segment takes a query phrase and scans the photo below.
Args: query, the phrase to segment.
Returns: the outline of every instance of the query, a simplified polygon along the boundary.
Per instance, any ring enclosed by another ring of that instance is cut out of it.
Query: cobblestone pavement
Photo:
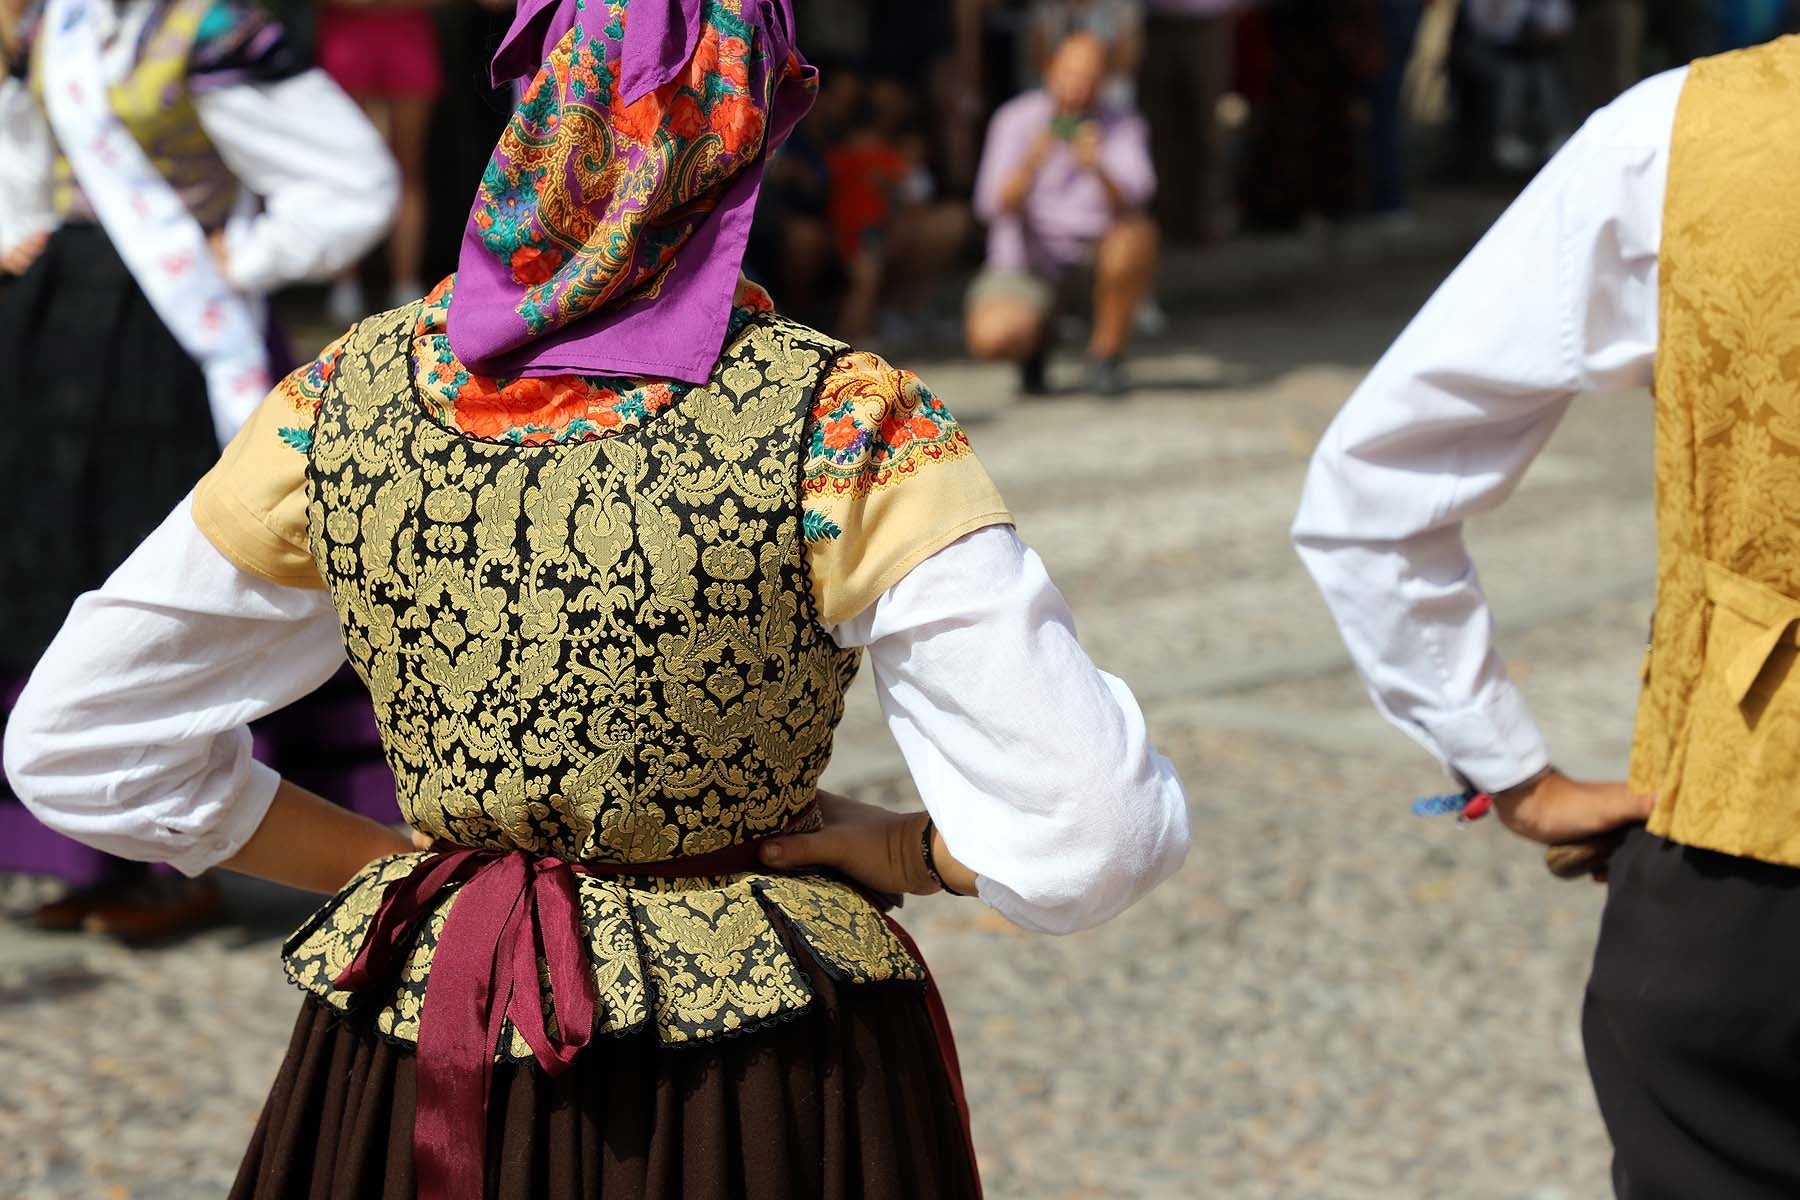
[[[1114,406],[1075,394],[1027,405],[1012,400],[1007,373],[950,362],[922,371],[964,418],[1031,540],[1068,594],[1096,659],[1137,686],[1159,743],[1179,764],[1192,793],[1197,847],[1184,873],[1114,925],[1063,940],[1020,935],[972,903],[933,898],[907,907],[956,1017],[990,1196],[997,1200],[1152,1197],[1573,1199],[1605,1196],[1608,1152],[1582,1067],[1576,1019],[1601,890],[1551,881],[1532,852],[1494,828],[1415,823],[1406,803],[1444,782],[1430,761],[1373,715],[1285,538],[1307,456],[1329,417],[1446,264],[1413,262],[1334,281],[1316,271],[1239,307],[1211,300],[1141,358],[1134,395]],[[0,930],[0,1197],[170,1200],[222,1195],[282,1049],[297,1002],[276,968],[279,931],[300,912],[287,897],[234,888],[246,924],[155,953]],[[1474,532],[1512,661],[1565,764],[1614,772],[1624,764],[1652,564],[1647,400],[1633,396],[1582,401],[1515,500]],[[902,801],[910,791],[865,691],[859,692],[831,778],[862,793]],[[29,889],[15,882],[4,899],[21,908]]]

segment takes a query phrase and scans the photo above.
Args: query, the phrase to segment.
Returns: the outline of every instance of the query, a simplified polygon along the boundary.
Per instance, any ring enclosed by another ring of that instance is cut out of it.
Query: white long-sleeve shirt
[[[250,295],[262,294],[293,283],[326,278],[359,259],[386,232],[398,197],[399,171],[381,136],[357,105],[324,72],[314,69],[284,80],[204,90],[193,95],[196,117],[224,163],[259,206],[228,230],[228,275],[233,286]],[[27,85],[15,78],[0,76],[0,253],[58,224],[50,200],[55,143],[46,118]],[[119,6],[99,5],[97,18],[117,22],[99,69],[110,83],[128,75],[141,26],[157,9],[149,0],[132,0]]]
[[[1433,750],[1448,767],[1483,790],[1501,790],[1525,781],[1551,761],[1544,738],[1496,652],[1494,622],[1461,533],[1464,519],[1497,506],[1512,492],[1575,396],[1650,385],[1658,336],[1658,263],[1670,144],[1685,68],[1647,80],[1592,117],[1457,268],[1362,383],[1328,430],[1314,457],[1292,535],[1382,713]]]
[[[841,646],[865,646],[881,703],[927,805],[957,857],[978,873],[980,898],[1022,927],[1064,933],[1098,923],[1126,908],[1181,865],[1190,840],[1186,799],[1176,772],[1149,742],[1142,714],[1125,684],[1098,671],[1077,643],[1069,610],[1038,559],[1006,525],[971,533],[925,560],[861,614],[829,631]],[[235,567],[201,534],[184,502],[98,591],[83,596],[35,671],[8,724],[4,764],[13,789],[45,825],[127,859],[166,860],[191,875],[231,858],[260,825],[280,781],[251,757],[248,723],[302,697],[344,662],[339,625],[327,591],[274,585]]]

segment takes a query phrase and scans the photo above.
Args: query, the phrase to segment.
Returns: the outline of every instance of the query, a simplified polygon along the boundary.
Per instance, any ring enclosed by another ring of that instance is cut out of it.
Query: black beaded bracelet
[[[944,879],[936,866],[933,839],[935,823],[929,816],[921,837],[921,851],[925,869],[934,882],[947,894],[961,897],[967,895],[952,888]]]

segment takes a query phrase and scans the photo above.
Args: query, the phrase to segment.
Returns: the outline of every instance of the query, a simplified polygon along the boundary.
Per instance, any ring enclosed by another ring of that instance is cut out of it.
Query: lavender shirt
[[[1053,275],[1089,259],[1093,244],[1116,222],[1118,214],[1100,178],[1080,166],[1071,145],[1059,141],[1044,159],[1020,212],[1002,213],[1001,200],[1006,184],[1029,156],[1040,132],[1050,125],[1055,104],[1046,91],[1034,89],[1007,102],[996,113],[990,125],[975,186],[974,202],[977,214],[990,225],[987,266],[991,269]],[[1101,127],[1101,168],[1133,209],[1147,203],[1156,188],[1145,121],[1132,110],[1109,109],[1095,116]]]

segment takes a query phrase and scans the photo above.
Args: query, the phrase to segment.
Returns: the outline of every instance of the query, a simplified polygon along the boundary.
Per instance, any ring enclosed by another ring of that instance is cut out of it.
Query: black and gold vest
[[[576,862],[647,863],[705,853],[783,829],[811,804],[860,654],[837,648],[818,621],[806,575],[800,492],[805,424],[815,389],[844,347],[771,314],[754,318],[731,339],[711,380],[633,431],[597,440],[536,446],[484,441],[436,422],[413,390],[416,305],[363,322],[347,345],[315,420],[308,481],[311,552],[337,607],[350,660],[370,690],[405,818],[417,829],[454,845],[524,850]],[[848,983],[922,979],[922,971],[860,892],[827,875],[750,874],[693,880],[581,876],[580,887],[604,1034],[652,1025],[665,1043],[696,1042],[788,1017],[812,1000],[792,951],[806,952]],[[289,940],[288,971],[297,984],[345,1010],[352,1000],[329,983],[354,955],[388,882],[412,871],[416,854],[375,862]],[[397,991],[380,999],[376,1027],[401,1041],[415,1041],[426,975],[453,896],[422,927]],[[530,1057],[515,1034],[512,1057]]]

